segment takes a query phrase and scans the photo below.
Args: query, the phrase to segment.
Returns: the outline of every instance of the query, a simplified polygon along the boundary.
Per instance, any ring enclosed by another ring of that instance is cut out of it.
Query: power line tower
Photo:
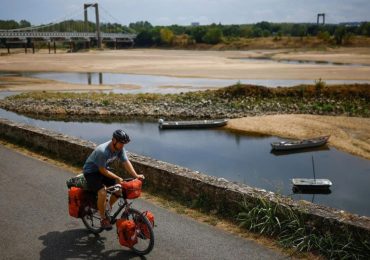
[[[317,16],[317,25],[319,25],[320,19],[321,16],[322,18],[322,25],[326,24],[325,23],[325,13],[318,13]]]
[[[101,42],[102,44],[100,29],[99,14],[98,3],[93,3],[95,4],[84,4],[84,18],[85,26],[87,29],[88,23],[88,17],[87,8],[92,7],[96,8],[95,9],[96,23],[97,41],[98,48],[101,48]]]

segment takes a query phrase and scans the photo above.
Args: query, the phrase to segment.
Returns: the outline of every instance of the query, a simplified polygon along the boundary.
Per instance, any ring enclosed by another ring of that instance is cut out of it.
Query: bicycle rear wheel
[[[93,205],[86,205],[83,210],[83,213],[82,220],[86,228],[90,231],[95,234],[101,233],[103,230],[103,228],[101,226],[101,217],[99,211],[94,207],[91,206]]]
[[[153,249],[154,243],[154,234],[152,225],[145,215],[144,215],[139,211],[135,209],[131,208],[130,208],[128,212],[129,213],[123,213],[121,217],[121,218],[134,221],[136,225],[137,243],[131,248],[136,254],[140,255],[144,255],[149,253]]]

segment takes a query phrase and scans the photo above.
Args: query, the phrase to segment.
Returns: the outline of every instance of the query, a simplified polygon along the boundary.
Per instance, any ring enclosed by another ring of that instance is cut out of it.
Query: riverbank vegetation
[[[270,88],[252,85],[246,85],[238,83],[232,86],[215,90],[211,90],[173,94],[155,94],[151,93],[141,94],[120,94],[93,92],[86,93],[46,92],[47,91],[25,93],[7,98],[0,101],[0,107],[9,110],[21,113],[37,115],[93,116],[116,116],[129,118],[138,117],[176,119],[238,118],[248,116],[272,114],[305,114],[328,115],[339,115],[363,117],[370,117],[370,84],[333,85],[328,87],[323,81],[319,80],[313,85],[301,85],[293,87],[286,87]]]
[[[275,237],[283,247],[292,248],[299,252],[307,252],[318,253],[330,259],[369,259],[370,255],[370,240],[367,234],[361,234],[355,230],[351,230],[347,227],[335,226],[335,224],[325,226],[325,223],[315,223],[308,221],[306,216],[302,213],[295,212],[291,207],[271,202],[261,197],[258,203],[251,203],[245,200],[241,203],[241,210],[236,219],[240,226],[245,228],[253,232],[266,235],[270,237]]]
[[[116,33],[133,33],[137,35],[135,42],[135,47],[151,47],[191,49],[246,49],[277,48],[317,48],[339,46],[365,47],[370,45],[370,22],[333,24],[319,25],[315,23],[272,23],[264,21],[253,24],[235,24],[227,25],[217,24],[203,25],[195,24],[187,26],[174,25],[168,26],[154,26],[146,21],[138,21],[140,22],[131,23],[127,26],[116,23],[100,23],[100,30],[103,32]],[[38,31],[81,32],[95,32],[96,28],[95,24],[91,22],[86,23],[81,20],[67,20],[50,26],[44,25]],[[0,20],[0,30],[9,30],[30,27],[31,23],[25,20],[19,22],[12,20]],[[76,50],[84,48],[84,44],[79,44],[75,46]],[[106,47],[113,47],[113,43],[105,43]],[[0,42],[0,47],[5,43]]]

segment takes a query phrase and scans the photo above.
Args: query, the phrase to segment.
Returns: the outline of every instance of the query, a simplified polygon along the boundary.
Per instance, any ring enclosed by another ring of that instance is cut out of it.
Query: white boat
[[[293,184],[293,191],[295,187],[296,190],[319,190],[328,189],[332,186],[332,182],[330,180],[326,179],[317,179],[316,176],[315,170],[314,159],[312,155],[312,160],[313,174],[314,178],[313,179],[307,178],[294,178],[291,180]]]
[[[300,178],[293,178],[292,181],[293,185],[299,188],[314,189],[320,189],[318,188],[326,189],[330,188],[332,186],[332,182],[330,180],[326,179],[318,179]]]
[[[183,121],[164,121],[163,119],[159,119],[158,124],[159,122],[159,128],[162,129],[190,129],[209,128],[225,126],[229,120],[225,119],[221,119],[205,120]]]

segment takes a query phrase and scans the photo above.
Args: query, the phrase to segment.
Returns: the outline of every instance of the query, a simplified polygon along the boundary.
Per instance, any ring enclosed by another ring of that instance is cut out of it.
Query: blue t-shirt
[[[113,152],[110,150],[109,145],[111,141],[108,141],[108,142],[101,144],[95,148],[95,149],[87,159],[83,167],[83,171],[85,175],[93,174],[94,173],[99,172],[99,168],[102,167],[106,168],[111,162],[117,159],[121,161],[122,162],[124,162],[128,160],[124,147],[121,151]]]

